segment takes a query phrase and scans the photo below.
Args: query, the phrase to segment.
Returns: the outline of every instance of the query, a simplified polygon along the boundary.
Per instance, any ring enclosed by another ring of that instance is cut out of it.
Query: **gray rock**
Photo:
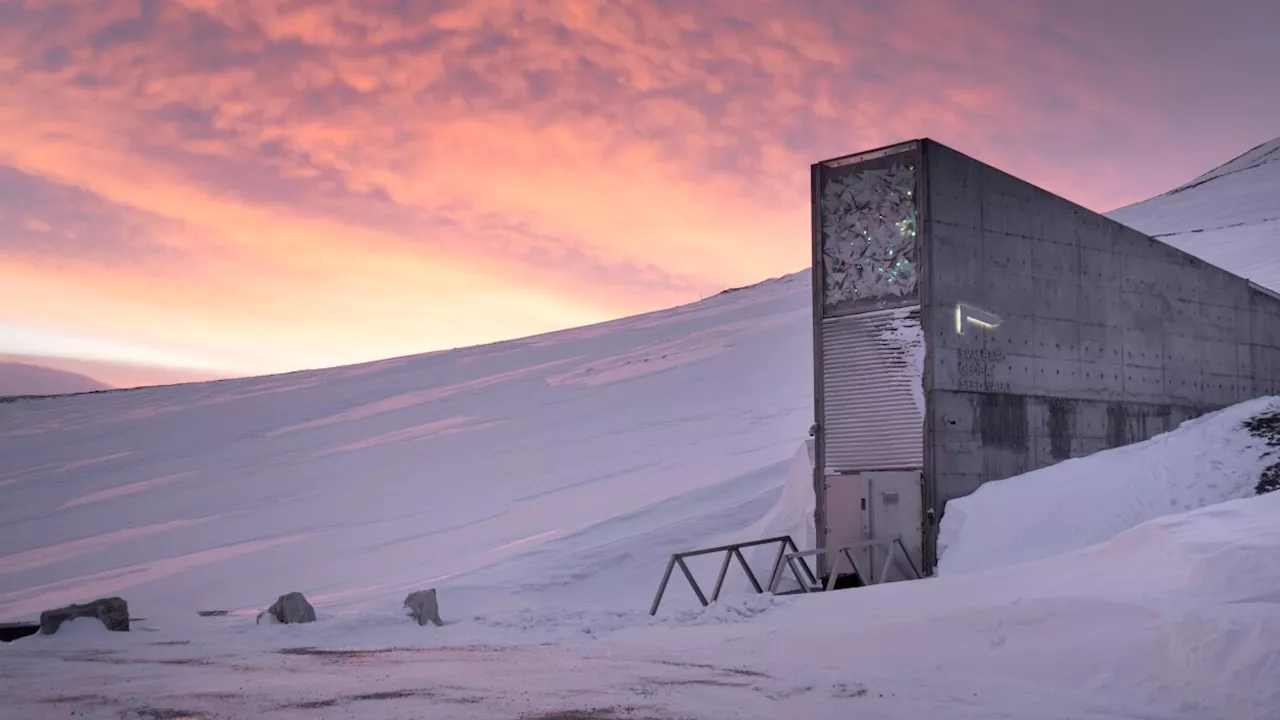
[[[129,611],[126,601],[118,597],[98,599],[82,605],[76,604],[42,612],[40,618],[40,633],[53,635],[64,622],[75,618],[88,617],[99,619],[109,631],[128,631],[130,627]]]
[[[281,596],[265,611],[258,616],[255,622],[260,622],[264,616],[269,614],[276,622],[286,624],[316,622],[316,613],[312,606],[300,592],[291,592]]]
[[[404,600],[404,607],[408,609],[408,614],[421,626],[430,622],[437,626],[441,626],[444,624],[440,618],[436,590],[432,589],[412,592]]]

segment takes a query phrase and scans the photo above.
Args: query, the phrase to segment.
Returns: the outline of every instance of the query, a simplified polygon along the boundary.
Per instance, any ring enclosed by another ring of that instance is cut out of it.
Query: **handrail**
[[[673,554],[669,561],[650,609],[650,615],[656,615],[674,570],[678,565],[703,608],[718,600],[732,559],[736,558],[744,570],[752,586],[757,593],[764,593],[765,589],[757,579],[742,553],[742,549],[775,543],[779,543],[779,548],[770,573],[769,582],[770,592],[774,591],[786,551],[789,547],[793,553],[797,551],[797,547],[789,534],[764,539],[725,545]],[[719,552],[725,553],[710,600],[705,595],[685,561],[686,558],[710,554]],[[816,580],[805,564],[805,571],[812,581]]]
[[[885,563],[879,579],[865,578],[866,585],[884,583],[898,550],[916,578],[922,577],[906,549],[900,536],[866,540],[834,548],[823,548],[800,551],[789,534],[769,538],[683,552],[671,555],[650,610],[650,615],[656,615],[674,570],[678,566],[703,608],[719,599],[731,561],[736,558],[744,570],[750,583],[757,593],[765,593],[766,589],[760,583],[742,553],[742,549],[775,543],[779,544],[778,552],[772,565],[766,592],[776,594],[782,579],[784,566],[790,569],[804,593],[833,590],[837,581],[839,560],[843,555],[856,575],[863,577],[851,553],[855,550],[883,546],[887,547]],[[709,599],[698,584],[686,562],[686,558],[717,553],[726,553]],[[805,558],[819,555],[828,556],[835,554],[836,560],[824,586],[811,569]]]
[[[879,546],[887,546],[886,559],[879,579],[863,578],[867,585],[884,583],[888,576],[888,570],[892,566],[895,553],[899,550],[917,579],[922,577],[906,549],[899,535],[894,537],[865,540],[834,548],[822,548],[802,551],[796,550],[786,554],[783,560],[792,571],[804,592],[827,591],[834,589],[838,576],[838,566],[841,555],[847,560],[851,568],[859,577],[863,577],[852,556],[850,551]],[[814,579],[803,559],[817,555],[827,556],[836,555],[836,560],[833,564],[825,587]],[[770,592],[776,593],[778,584],[782,577],[780,566],[771,579]],[[796,568],[796,561],[800,562],[811,582],[807,585]]]

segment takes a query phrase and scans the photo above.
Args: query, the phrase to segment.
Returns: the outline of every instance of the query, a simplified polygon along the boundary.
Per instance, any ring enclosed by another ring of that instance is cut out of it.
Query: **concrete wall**
[[[926,498],[939,518],[947,500],[971,493],[982,483],[1150,437],[1209,410],[1276,391],[1280,383],[1280,300],[1251,288],[1246,281],[1115,222],[936,143],[925,142],[924,303],[928,349],[925,383],[929,412],[926,422]],[[970,325],[956,333],[956,303],[968,303],[1004,318],[995,329]]]

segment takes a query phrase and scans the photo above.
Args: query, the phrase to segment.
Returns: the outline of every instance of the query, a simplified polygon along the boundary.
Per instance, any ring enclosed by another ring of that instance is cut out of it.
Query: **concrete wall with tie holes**
[[[1149,438],[1210,410],[1275,392],[1280,385],[1280,297],[1143,234],[932,141],[924,141],[925,184],[923,309],[927,341],[925,388],[928,409],[925,434],[926,502],[939,520],[948,500],[971,493],[982,483]],[[998,316],[999,324],[970,321],[990,314]]]

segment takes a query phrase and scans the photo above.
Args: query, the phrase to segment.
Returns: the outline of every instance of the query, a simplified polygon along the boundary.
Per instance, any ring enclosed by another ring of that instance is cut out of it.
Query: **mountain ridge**
[[[102,391],[112,389],[110,386],[89,376],[30,363],[0,360],[0,400],[31,396],[57,396]]]

